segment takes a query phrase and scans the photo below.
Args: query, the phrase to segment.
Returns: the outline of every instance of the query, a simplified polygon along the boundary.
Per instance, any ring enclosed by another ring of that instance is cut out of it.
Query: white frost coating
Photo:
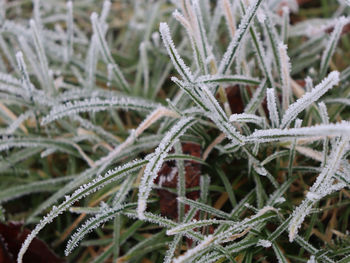
[[[223,258],[222,256],[222,252],[216,251],[212,251],[214,252],[207,253],[203,255],[194,262],[199,263],[208,263],[217,262]],[[237,253],[244,250],[245,249],[250,247],[254,245],[250,242],[240,241],[240,242],[229,245],[226,247],[230,252],[231,253]]]
[[[332,18],[328,19],[313,19],[306,22],[301,22],[298,26],[294,26],[294,27],[291,31],[291,35],[296,36],[300,36],[304,35],[308,37],[317,37],[323,34],[327,31],[331,31],[335,27],[337,23],[339,18]]]
[[[321,116],[322,122],[322,123],[327,124],[329,124],[329,118],[327,110],[327,108],[324,102],[320,102],[318,105],[319,109],[319,112]],[[324,166],[326,162],[328,153],[328,138],[325,138],[323,142],[323,157],[322,166]]]
[[[1,72],[0,73],[0,82],[5,82],[3,83],[15,86],[19,86],[17,87],[21,86],[21,81],[19,79],[15,78],[11,75]],[[17,54],[21,54],[22,55],[22,59],[23,59],[23,55],[22,52],[17,52],[16,55],[17,58]]]
[[[337,71],[333,71],[319,84],[310,92],[304,94],[304,96],[299,99],[294,103],[289,106],[284,115],[282,119],[281,128],[286,128],[297,116],[297,115],[314,102],[316,101],[330,89],[339,83],[339,72]]]
[[[308,261],[306,262],[309,263],[317,263],[316,258],[315,260],[315,256],[312,255]],[[349,1],[350,1],[350,0],[349,0]]]
[[[266,176],[268,175],[268,171],[259,163],[254,163],[253,161],[253,167],[256,172],[260,175],[262,176]]]
[[[197,255],[207,248],[215,239],[215,237],[211,235],[207,236],[206,235],[205,239],[196,246],[193,248],[189,250],[183,255],[180,256],[172,261],[175,263],[181,263],[186,262],[192,257]]]
[[[347,184],[343,182],[341,182],[331,185],[330,190],[329,188],[329,193],[330,193],[342,190],[343,188],[347,187]]]
[[[227,136],[227,137],[235,143],[240,144],[244,144],[244,139],[242,135],[238,132],[236,130],[234,126],[230,123],[226,114],[223,110],[214,96],[207,86],[203,85],[201,85],[199,91],[198,89],[199,96],[200,94],[200,99],[206,107],[208,107],[210,112],[208,117],[217,125],[219,129],[223,131]]]
[[[177,117],[176,113],[173,112],[161,106],[160,106],[148,115],[134,131],[130,133],[130,134],[124,142],[120,144],[107,155],[96,161],[95,165],[104,167],[105,164],[110,162],[117,156],[128,146],[132,144],[137,137],[143,133],[145,129],[146,129],[151,125],[162,117],[166,116],[171,117]]]
[[[194,33],[192,24],[177,10],[175,10],[172,15],[185,29],[189,37],[193,52],[193,57],[195,58],[196,66],[198,69],[205,64],[203,64],[203,55],[202,58],[198,56],[199,54],[195,51],[199,49],[198,48],[196,45],[197,41],[195,40],[196,34]]]
[[[263,24],[266,18],[266,15],[263,10],[259,9],[257,12],[257,18],[259,22],[259,23]]]
[[[266,206],[261,209],[254,215],[239,222],[238,222],[231,227],[217,235],[214,237],[216,238],[215,243],[219,244],[219,243],[231,241],[238,237],[238,236],[241,237],[249,232],[249,230],[263,221],[267,220],[270,217],[260,217],[269,211],[273,211],[277,212],[277,211],[274,207],[268,206]],[[272,217],[276,215],[271,214],[271,218]],[[250,206],[248,203],[248,207]]]
[[[349,132],[343,139],[333,145],[332,151],[329,157],[328,161],[321,174],[317,177],[316,181],[310,189],[310,192],[314,192],[319,194],[322,196],[326,196],[324,195],[329,194],[330,189],[329,189],[333,182],[332,177],[335,173],[339,167],[342,160],[343,155],[345,154],[348,149],[350,140],[348,136],[349,136]]]
[[[350,106],[350,99],[344,98],[335,98],[333,99],[327,99],[323,101],[326,103],[340,103],[345,105]]]
[[[198,228],[205,226],[216,224],[223,224],[230,225],[237,224],[233,221],[223,220],[212,219],[206,220],[199,220],[193,219],[192,222],[180,224],[177,226],[166,231],[166,234],[169,235],[175,235],[180,233],[184,234],[185,232],[190,231],[193,229]]]
[[[42,124],[46,124],[61,118],[68,116],[75,115],[82,112],[96,112],[106,110],[112,108],[119,108],[128,110],[129,109],[134,110],[149,111],[153,110],[159,106],[159,105],[150,102],[145,100],[125,97],[113,97],[109,99],[102,99],[98,98],[86,99],[82,101],[78,101],[68,102],[64,104],[58,105],[53,107],[48,115],[43,118]]]
[[[14,137],[3,136],[0,140],[0,152],[15,147],[33,147],[31,148],[38,147],[51,148],[55,148],[63,152],[72,153],[72,143],[70,140],[60,139],[61,138],[54,139],[38,137]]]
[[[199,0],[192,0],[194,14],[196,18],[196,23],[193,23],[197,26],[195,31],[198,39],[199,45],[201,47],[201,51],[203,58],[204,63],[205,63],[211,54],[211,51],[209,47],[206,31],[203,20],[202,12],[200,7]]]
[[[310,92],[312,91],[314,87],[312,79],[310,76],[308,76],[305,78],[305,82],[306,92]]]
[[[47,104],[52,106],[58,103],[64,103],[68,101],[80,100],[93,98],[108,99],[115,97],[128,97],[126,96],[121,96],[121,94],[122,93],[109,90],[101,89],[97,89],[89,91],[88,91],[84,89],[71,89],[73,90],[69,90],[57,95],[57,97],[55,97],[55,101],[52,101],[55,103]],[[40,94],[38,94],[38,96],[43,96]]]
[[[267,105],[271,122],[273,127],[279,127],[279,123],[280,123],[279,117],[277,109],[275,93],[273,88],[269,88],[268,90],[267,88]]]
[[[171,182],[175,177],[178,172],[178,168],[177,167],[173,167],[170,173],[171,174],[169,174],[165,176],[166,175],[161,175],[159,178],[158,186],[161,187],[162,187],[163,183],[167,182]]]
[[[30,19],[29,23],[32,31],[35,45],[35,48],[39,58],[39,62],[42,70],[45,84],[44,88],[45,88],[47,92],[52,93],[54,87],[52,83],[52,79],[50,75],[49,65],[47,59],[43,45],[43,38],[41,30],[39,30],[37,23],[39,21],[36,21],[32,19]]]
[[[30,110],[20,115],[17,119],[13,121],[9,127],[5,130],[5,134],[12,134],[15,130],[21,126],[23,122],[29,118],[34,116],[34,113]]]
[[[16,53],[17,64],[22,76],[22,80],[23,84],[21,84],[26,90],[27,92],[30,97],[34,89],[34,87],[32,83],[30,81],[29,75],[27,70],[26,65],[24,61],[23,55],[24,54],[20,51]],[[12,78],[5,78],[6,81],[11,83],[8,84],[16,83],[15,82]]]
[[[109,221],[115,217],[118,213],[118,212],[124,208],[124,207],[119,205],[116,207],[110,208],[105,204],[101,204],[101,212],[95,216],[87,220],[82,226],[78,228],[74,234],[71,237],[66,246],[66,248],[64,252],[67,257],[70,254],[74,248],[78,246],[79,242],[84,238],[84,236],[91,232],[102,224]]]
[[[288,0],[288,6],[293,13],[297,13],[299,10],[299,4],[297,0]]]
[[[280,204],[285,202],[287,200],[283,197],[279,197],[281,198],[277,198],[274,202],[276,203],[274,204]]]
[[[107,87],[110,87],[111,85],[112,79],[113,69],[113,65],[109,63],[107,66]]]
[[[305,218],[310,212],[314,203],[331,193],[345,187],[345,184],[339,184],[333,185],[334,180],[333,177],[335,173],[339,168],[343,157],[349,147],[350,137],[345,137],[339,141],[333,144],[332,151],[329,157],[326,165],[310,189],[306,197],[301,204],[294,211],[292,215],[292,219],[290,223],[288,228],[289,232],[289,241],[292,242],[295,238],[300,227]]]
[[[232,83],[244,85],[256,85],[260,84],[260,80],[256,78],[251,77],[242,75],[201,75],[196,79],[196,83],[200,84],[202,83],[207,84],[211,84],[216,85],[222,83],[226,84],[229,83],[233,84]]]
[[[288,34],[290,23],[290,8],[287,6],[283,6],[282,9],[283,15],[282,13],[283,20],[283,24],[281,32],[281,38],[284,43],[287,43],[288,39]]]
[[[79,122],[80,126],[88,130],[90,130],[97,134],[108,141],[113,143],[113,145],[121,143],[120,142],[120,140],[112,134],[107,131],[101,127],[96,125],[95,125],[89,121],[79,116],[71,116],[72,120]]]
[[[93,28],[94,33],[93,37],[97,38],[96,39],[96,44],[100,51],[105,62],[113,65],[113,72],[116,79],[119,83],[124,91],[129,91],[130,87],[125,78],[119,67],[115,62],[112,56],[104,36],[105,34],[105,29],[107,28],[100,28],[103,26],[99,20],[98,17],[97,13],[93,12],[90,17]],[[107,27],[106,25],[103,27]]]
[[[71,195],[63,202],[57,207],[53,206],[51,210],[36,226],[32,232],[28,235],[21,248],[18,254],[17,262],[22,263],[23,257],[33,239],[34,239],[41,230],[55,218],[61,214],[71,206],[75,202],[94,192],[95,192],[109,183],[115,181],[132,172],[139,168],[147,163],[146,161],[134,161],[126,164],[108,172],[103,176],[99,176],[88,183],[84,185],[79,188]]]
[[[271,62],[270,64],[271,58],[271,53],[266,53],[264,46],[261,40],[260,34],[257,31],[253,25],[251,27],[251,37],[253,41],[254,47],[255,52],[258,57],[258,63],[260,67],[264,73],[265,76],[269,85],[274,86],[274,83],[273,78],[271,72],[271,66],[270,68]]]
[[[207,105],[211,110],[211,111],[217,118],[214,117],[213,121],[215,121],[215,119],[220,119],[227,122],[228,120],[227,115],[219,104],[217,100],[209,89],[206,85],[201,85],[201,88],[202,92],[200,92],[201,97],[205,105]]]
[[[291,70],[290,59],[287,53],[287,46],[282,43],[279,43],[278,48],[279,55],[281,59],[281,67],[280,71],[282,75],[282,106],[285,111],[289,106],[289,103],[291,95],[291,91],[290,72]]]
[[[144,84],[144,88],[143,90],[145,95],[147,96],[149,88],[149,65],[148,61],[147,48],[148,42],[142,41],[139,47],[141,59],[142,66],[143,68]]]
[[[240,114],[232,114],[229,119],[230,122],[239,122],[254,123],[260,126],[264,126],[264,118],[261,117],[253,114],[242,113]]]
[[[245,113],[254,113],[260,104],[260,101],[263,100],[263,99],[265,95],[266,84],[266,80],[263,80],[255,91],[253,95],[253,96],[244,110]]]
[[[257,244],[257,246],[261,246],[267,248],[272,246],[272,243],[268,240],[266,240],[260,239]]]
[[[309,191],[306,196],[306,198],[310,200],[315,202],[321,199],[321,197],[318,193],[312,192]]]
[[[140,219],[144,219],[144,213],[146,209],[146,202],[150,193],[152,189],[154,179],[156,178],[164,159],[167,155],[171,148],[174,144],[185,132],[194,122],[194,119],[190,117],[181,119],[176,125],[174,125],[171,129],[164,137],[154,152],[146,157],[149,161],[145,169],[143,177],[142,176],[139,188],[137,214]]]
[[[157,224],[160,226],[169,228],[171,227],[175,227],[177,224],[173,222],[173,221],[163,217],[147,212],[145,212],[144,215],[143,221],[150,222],[156,224]],[[126,211],[122,213],[131,218],[138,219],[137,212],[135,211]],[[199,238],[195,238],[196,241]]]
[[[194,78],[189,68],[187,67],[182,59],[176,49],[173,41],[171,37],[170,31],[168,25],[165,23],[160,23],[160,28],[159,28],[164,44],[173,63],[176,69],[183,78],[191,82],[192,82]]]
[[[230,43],[224,55],[220,64],[218,72],[222,74],[226,73],[230,67],[235,57],[236,57],[238,48],[252,21],[255,16],[257,10],[262,2],[262,0],[255,0],[249,7],[246,13],[242,19],[238,29],[235,33],[234,37]]]
[[[160,37],[159,32],[153,32],[151,36],[153,44],[155,47],[159,47],[160,43]]]
[[[93,34],[90,41],[89,48],[87,52],[87,56],[85,66],[85,73],[87,77],[87,81],[83,80],[80,76],[81,80],[81,84],[86,82],[88,89],[88,90],[92,90],[94,86],[96,79],[95,73],[97,64],[98,56],[98,42],[97,35]]]
[[[323,78],[326,74],[331,58],[334,53],[335,50],[342,31],[344,26],[348,21],[349,20],[344,17],[340,17],[336,22],[335,26],[327,45],[326,48],[323,53],[320,66],[320,77]]]
[[[227,26],[229,30],[231,37],[232,38],[233,38],[236,30],[236,23],[233,12],[233,8],[229,0],[221,0],[220,2],[222,10],[223,10]]]
[[[111,5],[111,1],[109,0],[105,0],[103,4],[103,5],[100,17],[101,22],[105,23],[108,15],[110,11]]]
[[[73,53],[73,39],[74,35],[73,22],[73,3],[72,1],[68,1],[66,4],[67,10],[67,22],[66,20],[67,26],[67,45],[66,56],[67,62],[72,57]]]
[[[172,14],[173,17],[186,29],[188,34],[191,39],[191,42],[193,39],[193,34],[194,34],[192,30],[191,26],[188,20],[176,9]]]
[[[169,243],[169,247],[164,258],[163,263],[171,263],[173,259],[175,252],[179,244],[179,242],[182,238],[183,237],[179,235],[175,237],[174,238],[170,244]]]
[[[325,125],[325,124],[308,127],[295,128],[287,129],[280,129],[258,130],[254,132],[254,133],[247,137],[247,142],[257,142],[264,143],[262,142],[281,141],[288,141],[296,138],[324,136],[324,137],[328,136],[332,137],[339,136],[346,136],[350,134],[350,122],[343,121],[343,122],[335,124],[331,124]]]

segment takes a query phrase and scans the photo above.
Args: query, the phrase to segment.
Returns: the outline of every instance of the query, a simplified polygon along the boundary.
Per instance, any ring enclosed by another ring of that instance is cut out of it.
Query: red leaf
[[[242,113],[244,110],[244,105],[241,97],[241,93],[238,85],[234,86],[231,86],[226,88],[227,97],[231,110],[232,113]]]
[[[16,261],[17,255],[26,237],[30,234],[30,230],[23,228],[23,224],[16,222],[10,222],[7,224],[0,223],[0,263],[15,263]],[[30,245],[27,252],[24,256],[23,261],[25,263],[64,263],[65,261],[56,256],[42,240],[35,238]]]
[[[155,181],[156,184],[160,184],[164,187],[171,188],[177,188],[178,174],[177,169],[175,161],[168,161],[163,164],[162,169],[158,172],[158,176]],[[161,189],[157,191],[160,198],[160,206],[161,214],[170,218],[177,218],[178,214],[177,207],[177,195],[166,190]],[[186,188],[190,188],[194,187],[199,186],[200,181],[201,169],[201,165],[194,161],[184,161],[185,172]],[[201,154],[201,149],[200,145],[192,143],[183,143],[182,146],[182,150],[184,154],[195,156],[200,158]],[[199,191],[193,191],[186,194],[187,198],[194,200],[199,199]],[[189,208],[185,206],[185,211]]]

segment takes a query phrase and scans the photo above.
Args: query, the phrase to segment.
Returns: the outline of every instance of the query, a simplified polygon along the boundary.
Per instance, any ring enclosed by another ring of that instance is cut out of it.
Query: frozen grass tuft
[[[2,29],[0,37],[0,220],[24,220],[27,227],[33,229],[24,242],[17,256],[17,263],[23,263],[33,240],[38,236],[50,244],[54,241],[57,252],[71,262],[259,262],[348,262],[350,251],[349,230],[350,142],[350,71],[348,51],[349,1],[310,1],[311,10],[301,1],[260,0],[244,1],[219,0],[141,1],[90,1],[33,1],[33,5],[17,1],[0,1]]]

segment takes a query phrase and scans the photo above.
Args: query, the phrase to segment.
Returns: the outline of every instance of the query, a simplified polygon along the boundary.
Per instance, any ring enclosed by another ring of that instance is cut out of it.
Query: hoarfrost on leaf
[[[338,42],[345,24],[349,22],[349,19],[348,19],[344,17],[341,17],[336,20],[334,29],[329,40],[325,50],[324,50],[321,61],[320,70],[320,78],[323,79],[326,74],[329,64]]]
[[[315,256],[312,255],[308,261],[306,262],[309,263],[317,263],[316,258],[315,260]]]
[[[296,138],[304,138],[313,137],[321,139],[317,137],[326,137],[347,136],[350,132],[350,122],[342,121],[344,122],[333,124],[324,124],[307,127],[296,128],[284,129],[275,129],[261,130],[257,130],[250,135],[246,137],[246,142],[256,143],[257,142],[261,143],[275,141],[290,141]]]
[[[282,119],[281,126],[282,128],[286,128],[297,116],[297,115],[314,102],[316,101],[322,96],[330,89],[332,88],[339,83],[339,72],[337,71],[333,71],[319,84],[310,92],[306,93],[299,99],[288,107]]]
[[[270,88],[271,89],[267,89],[267,105],[271,122],[273,127],[279,127],[279,122],[280,122],[278,113],[277,109],[276,100],[274,89]]]
[[[285,111],[289,106],[289,103],[291,95],[291,87],[290,74],[291,68],[290,61],[289,57],[287,53],[287,46],[282,43],[279,43],[278,47],[279,55],[281,59],[281,67],[280,71],[282,75],[282,107]]]
[[[271,247],[272,245],[272,243],[268,240],[260,239],[257,244],[257,246],[261,246],[265,248]]]
[[[237,31],[235,33],[234,37],[230,43],[220,63],[218,71],[221,74],[225,74],[227,73],[237,54],[238,49],[248,29],[252,22],[259,7],[263,1],[261,0],[255,0],[249,7],[241,21]]]
[[[307,215],[309,215],[311,209],[314,204],[322,198],[336,190],[339,190],[338,187],[332,187],[334,181],[333,177],[335,173],[339,167],[342,159],[349,147],[349,137],[344,137],[338,140],[333,144],[332,151],[328,159],[326,166],[322,170],[316,181],[312,186],[309,191],[302,203],[294,211],[289,226],[289,239],[291,243],[294,240],[301,225]],[[341,183],[340,187],[344,187],[346,185]]]
[[[190,70],[184,62],[176,49],[173,41],[171,37],[170,31],[168,25],[165,23],[160,23],[160,27],[159,28],[163,41],[164,44],[167,50],[169,55],[172,60],[175,67],[181,76],[186,80],[191,82],[195,79],[194,78]]]
[[[140,219],[144,219],[144,213],[146,209],[146,202],[151,191],[153,186],[153,182],[156,177],[158,172],[160,169],[164,159],[167,155],[171,148],[175,143],[195,121],[191,116],[186,118],[182,118],[177,124],[172,127],[170,131],[166,133],[159,145],[149,159],[149,162],[146,167],[143,175],[141,181],[139,189],[138,201],[137,214]]]

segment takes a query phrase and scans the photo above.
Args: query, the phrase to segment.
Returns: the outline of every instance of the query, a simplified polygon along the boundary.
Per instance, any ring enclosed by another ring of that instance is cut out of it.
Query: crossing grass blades
[[[350,246],[349,228],[350,144],[350,66],[348,29],[350,8],[348,1],[245,0],[115,1],[1,1],[0,68],[0,115],[1,121],[0,198],[2,221],[21,220],[31,229],[17,256],[17,263],[25,262],[26,252],[34,238],[39,237],[55,247],[55,251],[70,262],[307,262],[350,262]],[[176,207],[169,217],[159,206],[159,190],[166,190]],[[193,163],[200,174],[199,182],[187,187]],[[163,166],[171,164],[173,175],[167,175],[157,184]],[[200,157],[183,150],[185,145],[196,145],[200,150]],[[176,180],[176,187],[165,187],[163,182]],[[234,91],[235,104],[230,92]]]

